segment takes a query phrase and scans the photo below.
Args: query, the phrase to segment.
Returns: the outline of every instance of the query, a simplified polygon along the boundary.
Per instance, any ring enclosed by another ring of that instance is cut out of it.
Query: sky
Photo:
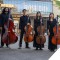
[[[4,0],[3,2],[6,4],[11,4],[15,5],[19,12],[23,10],[21,9],[26,9],[31,11],[29,12],[35,13],[37,11],[41,11],[42,13],[46,12],[44,13],[51,12],[52,12],[52,2],[46,2],[34,1],[21,0]]]

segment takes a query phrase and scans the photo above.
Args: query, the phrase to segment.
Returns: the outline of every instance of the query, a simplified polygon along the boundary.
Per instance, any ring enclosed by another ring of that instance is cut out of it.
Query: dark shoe
[[[6,47],[8,48],[8,44]]]
[[[36,47],[35,43],[34,45],[33,43],[33,47]]]
[[[19,47],[22,47],[22,45],[21,43]]]
[[[41,47],[40,50],[43,50]]]
[[[22,45],[23,44],[20,44],[18,49],[21,49]]]
[[[21,47],[20,47],[17,49],[21,49]]]
[[[53,50],[51,50],[51,52],[56,52]]]
[[[36,49],[37,50],[38,50],[37,46]]]
[[[48,49],[52,52],[54,52],[54,48],[52,51],[52,49]]]
[[[29,47],[24,47],[27,48],[31,48]]]
[[[3,48],[3,46],[0,46],[0,48]]]

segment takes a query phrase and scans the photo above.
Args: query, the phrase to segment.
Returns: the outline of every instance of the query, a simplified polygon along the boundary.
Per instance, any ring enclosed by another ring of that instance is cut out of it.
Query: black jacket
[[[52,34],[53,36],[54,32],[53,34],[53,29],[57,24],[57,22],[55,18],[52,22],[49,20],[47,22],[47,31],[49,28],[50,36]]]
[[[10,14],[1,14],[0,17],[0,27],[3,27],[6,22],[8,21],[9,15]],[[10,17],[12,20],[12,15]]]
[[[34,19],[34,30],[37,31],[37,27],[40,26],[41,22],[42,22],[43,25],[44,23],[43,24],[43,19]],[[42,20],[42,21],[41,21],[41,20]]]
[[[21,16],[20,18],[19,25],[19,29],[23,30],[24,28],[27,24],[27,23],[31,23],[30,18],[27,16]]]

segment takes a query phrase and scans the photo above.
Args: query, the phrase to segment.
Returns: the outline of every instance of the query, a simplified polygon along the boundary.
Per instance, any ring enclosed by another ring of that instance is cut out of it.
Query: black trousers
[[[52,44],[52,39],[53,35],[50,35],[49,38],[48,45],[48,49],[51,50],[55,50],[57,47],[57,45]]]
[[[20,39],[19,43],[19,47],[23,46],[22,45],[23,36],[25,31],[23,30],[21,30]],[[29,45],[27,41],[26,43],[25,41],[26,47],[28,47],[28,45]]]
[[[5,46],[4,45],[3,40],[2,42],[2,37],[5,32],[5,30],[6,29],[2,28],[1,39],[1,47]],[[8,44],[5,45],[8,47]]]

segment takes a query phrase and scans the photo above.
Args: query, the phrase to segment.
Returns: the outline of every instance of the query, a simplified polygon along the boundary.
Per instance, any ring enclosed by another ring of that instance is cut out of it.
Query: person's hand
[[[50,36],[50,33],[48,29],[48,36]]]
[[[48,32],[48,36],[50,36],[50,32]]]
[[[10,32],[7,28],[6,32]]]
[[[9,20],[12,20],[10,17]]]
[[[35,35],[35,31],[33,31],[34,36]]]
[[[30,23],[27,23],[27,25],[30,25]]]
[[[21,30],[19,28],[19,33],[21,33]]]

